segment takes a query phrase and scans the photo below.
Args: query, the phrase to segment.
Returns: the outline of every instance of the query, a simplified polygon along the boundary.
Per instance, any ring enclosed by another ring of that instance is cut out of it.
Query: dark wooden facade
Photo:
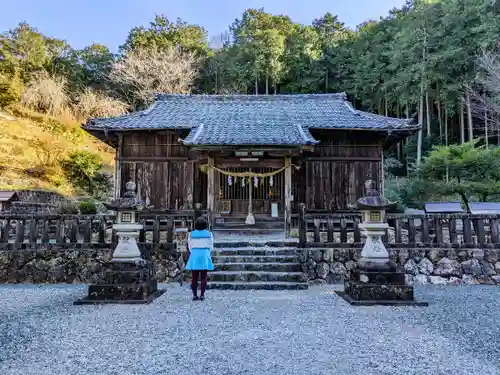
[[[160,95],[149,108],[124,116],[106,119],[90,119],[83,128],[117,149],[115,196],[121,195],[128,180],[136,181],[139,196],[154,210],[160,212],[193,209],[196,203],[201,203],[211,215],[217,225],[224,225],[225,229],[257,224],[267,229],[284,228],[289,235],[293,217],[299,213],[299,203],[304,203],[308,211],[320,213],[333,212],[344,213],[352,208],[356,201],[363,193],[364,182],[369,179],[374,180],[379,190],[383,192],[383,150],[386,145],[403,139],[422,128],[410,120],[390,118],[356,110],[349,102],[345,93],[331,94],[267,95],[263,96],[239,95]]]
[[[381,188],[383,176],[382,170],[383,136],[376,132],[360,131],[325,130],[314,132],[314,137],[321,142],[317,145],[298,150],[280,148],[263,150],[257,147],[245,147],[246,151],[264,151],[263,155],[252,161],[243,161],[235,155],[236,148],[223,147],[203,150],[191,148],[182,144],[183,131],[137,131],[119,133],[117,149],[117,195],[123,193],[126,181],[132,180],[136,182],[139,196],[157,211],[191,209],[195,203],[201,203],[206,207],[209,194],[207,175],[200,170],[200,165],[206,164],[210,158],[217,167],[231,171],[244,171],[267,172],[285,167],[285,157],[289,157],[292,164],[300,168],[291,167],[291,180],[292,212],[298,212],[298,202],[304,202],[309,210],[328,211],[345,210],[361,196],[364,180],[373,179]],[[234,214],[246,214],[248,205],[248,188],[241,187],[237,181],[229,187],[224,176],[215,171],[213,191],[216,213],[225,212],[220,202],[231,201],[230,211]],[[268,179],[260,183],[253,191],[253,213],[271,215],[271,204],[277,202],[280,216],[284,213],[285,185],[284,171],[275,176],[272,188]]]

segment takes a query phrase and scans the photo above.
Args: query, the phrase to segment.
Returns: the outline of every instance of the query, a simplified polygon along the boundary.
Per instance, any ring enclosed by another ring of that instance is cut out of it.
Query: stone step
[[[277,272],[301,272],[301,267],[299,263],[250,263],[215,263],[214,266],[217,271],[254,271]]]
[[[238,247],[232,247],[223,249],[219,248],[215,248],[212,254],[214,256],[297,256],[295,248],[260,248]]]
[[[228,263],[297,263],[299,259],[296,255],[256,255],[258,256],[252,255],[213,255],[212,258],[214,262],[219,264]]]
[[[237,240],[233,241],[224,241],[215,239],[214,248],[249,248],[247,247],[256,248],[284,248],[295,249],[299,244],[295,241],[257,241],[259,240],[251,241],[241,241]]]
[[[236,281],[243,282],[256,282],[254,281],[274,282],[278,281],[283,282],[307,282],[306,276],[301,272],[275,272],[253,271],[217,271],[209,273],[209,280],[213,282],[232,282]]]
[[[308,284],[305,282],[261,282],[257,281],[255,282],[211,282],[207,283],[207,289],[213,289],[236,290],[304,290],[308,289]]]

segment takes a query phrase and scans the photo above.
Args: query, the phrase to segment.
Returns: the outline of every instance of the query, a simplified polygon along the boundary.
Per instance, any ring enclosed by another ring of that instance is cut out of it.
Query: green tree
[[[81,189],[94,197],[101,198],[105,198],[110,188],[110,185],[107,176],[102,173],[103,164],[99,156],[93,153],[86,151],[77,151],[70,154],[67,159],[63,160],[61,164],[62,167],[67,179],[75,186]]]
[[[477,141],[473,141],[462,144],[436,147],[425,159],[421,166],[421,173],[424,180],[429,183],[429,188],[437,190],[446,196],[459,195],[466,207],[471,199],[478,199],[481,201],[486,201],[490,198],[499,195],[500,189],[500,147],[495,147],[487,149],[483,146],[479,146]]]
[[[201,56],[206,56],[209,52],[206,30],[200,26],[189,24],[177,18],[175,22],[171,22],[165,15],[157,14],[154,20],[150,24],[148,28],[142,27],[135,27],[130,31],[126,41],[120,48],[123,53],[135,49],[166,49],[174,47],[178,47],[182,49],[186,52],[193,52]]]

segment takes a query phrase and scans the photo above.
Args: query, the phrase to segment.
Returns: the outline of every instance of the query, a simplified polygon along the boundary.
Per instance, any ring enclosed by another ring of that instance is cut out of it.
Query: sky
[[[377,20],[388,13],[390,9],[402,6],[406,0],[211,0],[95,0],[0,0],[0,32],[13,28],[21,21],[25,21],[46,35],[66,40],[73,48],[80,49],[94,42],[107,45],[113,52],[117,52],[120,45],[124,43],[130,29],[136,26],[147,26],[157,13],[165,14],[171,21],[179,17],[188,23],[199,24],[205,28],[211,37],[227,30],[229,25],[248,8],[263,8],[267,12],[275,14],[286,14],[296,23],[310,24],[314,18],[320,17],[327,12],[338,15],[341,21],[353,28],[365,21],[372,19]]]

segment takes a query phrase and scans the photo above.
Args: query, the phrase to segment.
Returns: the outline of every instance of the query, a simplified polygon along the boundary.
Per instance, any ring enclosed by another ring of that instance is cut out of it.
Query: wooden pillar
[[[379,178],[381,183],[380,188],[380,190],[379,190],[382,196],[384,196],[385,190],[385,182],[384,163],[384,150],[382,146],[381,157],[381,158],[379,170],[380,175]]]
[[[285,200],[284,204],[285,218],[285,236],[288,237],[290,236],[291,228],[291,212],[292,190],[292,182],[291,157],[287,156],[285,158],[285,166],[288,166],[285,170]]]
[[[114,188],[114,198],[116,199],[120,198],[121,194],[121,182],[122,178],[121,173],[121,162],[122,152],[123,138],[123,134],[119,132],[118,139],[118,143],[115,155],[115,165]]]
[[[207,208],[210,212],[214,213],[215,209],[215,170],[211,168],[208,168],[207,175]],[[214,165],[215,161],[214,162],[214,157],[210,156],[208,158],[208,165]]]

